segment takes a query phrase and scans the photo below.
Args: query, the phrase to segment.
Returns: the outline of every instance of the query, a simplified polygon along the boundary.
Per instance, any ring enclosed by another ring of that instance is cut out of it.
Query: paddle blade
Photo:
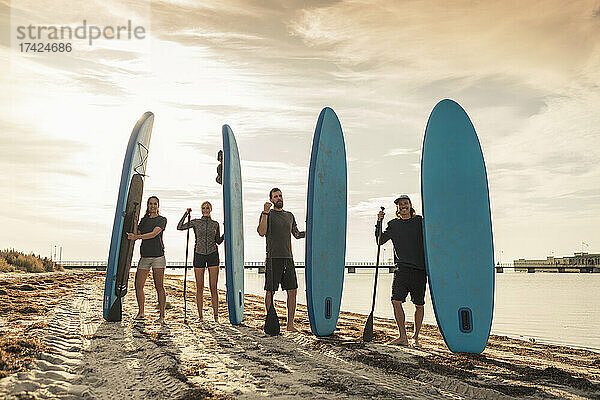
[[[269,308],[266,316],[264,329],[265,333],[272,336],[279,335],[280,329],[279,320],[273,303]]]
[[[368,342],[372,341],[373,337],[373,313],[370,313],[363,331],[363,342]]]
[[[221,185],[222,185],[222,181],[223,163],[223,151],[221,150],[218,151],[217,160],[219,161],[219,165],[217,167],[217,173],[216,182]]]
[[[110,309],[106,319],[109,322],[118,322],[122,320],[122,304],[121,297],[117,297],[115,301]]]

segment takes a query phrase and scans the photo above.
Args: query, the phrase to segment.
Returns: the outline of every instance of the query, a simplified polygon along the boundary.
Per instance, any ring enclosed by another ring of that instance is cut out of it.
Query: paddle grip
[[[379,243],[379,239],[382,232],[382,225],[383,219],[379,220],[379,218],[376,225],[376,231],[377,243]],[[381,206],[381,211],[385,211],[385,207]]]

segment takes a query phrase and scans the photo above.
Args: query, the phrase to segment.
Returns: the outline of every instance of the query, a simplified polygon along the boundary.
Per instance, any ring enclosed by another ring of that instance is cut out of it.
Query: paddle
[[[223,184],[222,182],[223,162],[223,151],[221,150],[218,151],[217,160],[219,161],[219,165],[217,167],[217,173],[216,182],[221,185]]]
[[[125,233],[129,228],[137,234],[137,227],[136,212],[139,205],[139,202],[133,202],[134,206],[130,216],[124,223],[124,228],[127,227],[127,229],[123,229],[124,232],[123,238],[126,242],[127,249],[124,253],[127,257],[133,251],[132,246],[135,241],[127,239],[127,233]],[[118,286],[116,286],[116,294],[119,298],[124,297],[127,292],[127,280],[129,272],[129,269],[131,266],[131,259],[129,259],[129,268],[121,268],[120,274],[117,278]]]
[[[129,240],[127,236],[127,230],[131,230],[137,234],[137,217],[136,213],[139,203],[134,202],[134,207],[131,213],[124,222],[123,227],[123,236],[122,241],[126,241],[126,251],[123,251],[123,255],[119,253],[118,264],[122,264],[121,270],[117,269],[117,273],[115,285],[115,289],[116,299],[110,309],[106,319],[110,322],[117,322],[122,320],[122,298],[126,295],[128,287],[128,276],[131,265],[131,259],[128,255],[133,252],[133,248],[134,240]],[[129,259],[128,267],[126,269],[122,258]]]
[[[274,292],[268,292],[271,293],[271,300],[270,305],[267,311],[264,328],[264,332],[269,335],[274,336],[279,335],[280,331],[280,326],[278,316],[275,309],[274,304]],[[270,270],[271,281],[273,284],[273,270],[271,267]],[[265,258],[265,268],[267,268],[268,258]],[[270,218],[268,217],[268,223],[270,223]]]
[[[188,258],[189,238],[189,234],[191,215],[191,210],[188,214],[188,218],[186,240],[185,262],[184,267],[184,324],[186,324],[187,323],[186,314],[187,309],[186,294],[187,269]]]
[[[373,317],[375,305],[376,295],[377,282],[378,278],[378,270],[380,254],[380,250],[381,246],[380,243],[380,239],[382,231],[382,220],[378,220],[377,225],[376,231],[377,237],[377,250],[376,269],[375,274],[373,294],[372,307],[365,326],[363,332],[363,342],[368,342],[372,341],[373,337]],[[385,207],[381,207],[381,211],[383,211]]]
[[[280,326],[278,316],[275,309],[274,304],[274,292],[268,292],[271,293],[271,303],[266,316],[264,330],[266,334],[273,336],[279,335],[280,331]]]

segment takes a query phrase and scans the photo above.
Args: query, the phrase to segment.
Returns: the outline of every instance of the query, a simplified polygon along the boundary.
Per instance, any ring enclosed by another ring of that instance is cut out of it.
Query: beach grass
[[[38,337],[19,337],[15,335],[6,334],[5,332],[0,332],[0,379],[12,373],[22,371],[26,371],[31,360],[39,355],[43,351],[44,347],[41,341]]]
[[[26,254],[23,252],[12,249],[7,249],[3,250],[0,250],[0,272],[22,272],[35,273],[59,271],[63,270],[62,266],[45,257],[43,257],[33,254]]]

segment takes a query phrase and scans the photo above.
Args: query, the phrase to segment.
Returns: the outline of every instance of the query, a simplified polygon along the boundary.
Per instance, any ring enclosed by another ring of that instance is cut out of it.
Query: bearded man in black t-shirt
[[[402,195],[394,201],[397,206],[396,218],[390,221],[380,238],[379,244],[382,245],[391,239],[394,247],[394,262],[397,268],[394,274],[391,299],[400,336],[388,343],[405,346],[409,344],[405,326],[405,316],[402,304],[409,293],[415,306],[413,339],[415,347],[419,346],[418,336],[421,328],[424,314],[424,305],[425,289],[427,280],[424,251],[422,222],[423,218],[415,213],[410,198],[406,195]],[[378,221],[383,220],[385,214],[381,210],[378,215]]]
[[[265,203],[259,219],[257,231],[261,237],[266,237],[265,284],[265,301],[266,311],[270,307],[273,293],[278,290],[280,283],[282,288],[287,291],[287,330],[292,332],[297,331],[294,325],[294,320],[296,305],[296,300],[298,284],[293,259],[291,241],[291,234],[297,239],[305,238],[305,232],[298,230],[294,216],[291,212],[283,210],[283,198],[281,190],[273,187],[269,195],[270,201]]]

